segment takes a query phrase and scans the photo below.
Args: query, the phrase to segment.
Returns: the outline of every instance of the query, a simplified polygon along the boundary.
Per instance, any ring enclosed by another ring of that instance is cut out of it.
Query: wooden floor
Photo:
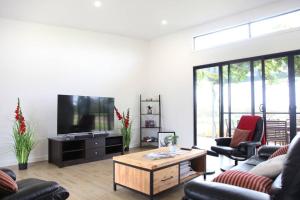
[[[14,170],[17,176],[17,180],[28,178],[37,178],[47,180],[52,180],[57,182],[67,189],[70,193],[70,200],[93,200],[91,199],[99,200],[122,200],[126,199],[131,200],[143,200],[149,199],[145,196],[121,187],[120,186],[116,192],[113,191],[113,182],[112,184],[113,174],[112,159],[99,161],[62,168],[58,168],[57,166],[50,164],[47,161],[34,163],[30,165],[28,169],[24,171],[19,171],[15,166],[10,168]],[[180,200],[183,196],[183,185],[182,185],[158,195],[155,199],[162,200]]]

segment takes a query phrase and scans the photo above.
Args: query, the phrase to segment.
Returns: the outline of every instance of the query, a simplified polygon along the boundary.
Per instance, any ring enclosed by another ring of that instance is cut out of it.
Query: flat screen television
[[[114,129],[114,98],[104,97],[81,96],[69,95],[58,95],[57,124],[57,133],[60,134],[78,133],[103,132],[110,131]]]

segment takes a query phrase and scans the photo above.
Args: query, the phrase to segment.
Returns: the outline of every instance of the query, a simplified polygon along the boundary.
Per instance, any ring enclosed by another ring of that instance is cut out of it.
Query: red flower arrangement
[[[122,125],[121,132],[123,136],[123,140],[124,150],[127,151],[129,150],[129,147],[131,139],[131,128],[132,122],[130,122],[130,111],[131,110],[127,109],[126,117],[124,111],[122,116],[119,111],[115,106],[114,109],[116,113],[116,115],[119,121],[121,121]]]
[[[25,119],[22,113],[20,106],[20,101],[18,97],[17,109],[16,107],[15,113],[15,117],[16,123],[18,123],[19,134],[23,135],[26,131],[26,126]]]
[[[27,167],[28,159],[29,155],[35,144],[35,140],[33,135],[33,131],[31,129],[28,125],[26,125],[25,119],[22,112],[19,97],[18,100],[17,106],[15,110],[15,122],[13,128],[14,149],[19,165],[19,169],[26,169]]]

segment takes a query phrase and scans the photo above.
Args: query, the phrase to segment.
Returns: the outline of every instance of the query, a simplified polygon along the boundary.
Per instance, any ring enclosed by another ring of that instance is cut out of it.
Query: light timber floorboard
[[[47,180],[52,180],[57,182],[64,187],[70,192],[69,200],[146,200],[148,197],[130,190],[118,186],[116,192],[113,191],[113,171],[112,158],[107,160],[104,160],[77,165],[61,168],[47,162],[47,161],[32,163],[27,170],[19,171],[16,166],[8,167],[13,169],[17,176],[17,180],[28,178],[37,178]],[[158,195],[154,199],[163,200],[181,200],[184,194],[183,191],[183,185],[179,186]],[[135,149],[134,152],[142,150],[140,149]],[[202,180],[204,178],[198,177]]]

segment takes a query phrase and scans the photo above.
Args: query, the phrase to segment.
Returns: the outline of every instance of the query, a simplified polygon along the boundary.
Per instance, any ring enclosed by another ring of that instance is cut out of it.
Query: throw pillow
[[[225,172],[216,177],[213,181],[216,182],[233,185],[253,190],[261,192],[268,193],[270,189],[273,182],[273,180],[269,178],[262,176],[258,176],[250,173],[234,170],[229,170]]]
[[[287,154],[288,150],[288,147],[290,146],[286,145],[282,147],[281,147],[272,154],[268,159],[271,159],[275,157],[280,155]]]
[[[244,130],[236,128],[234,132],[234,134],[232,138],[230,143],[230,147],[234,148],[238,147],[239,143],[246,141],[247,141],[250,131],[248,130]]]
[[[0,189],[5,191],[13,193],[18,191],[18,187],[15,181],[9,176],[4,172],[0,170]]]
[[[271,159],[265,160],[267,161],[262,162],[250,170],[249,173],[255,174],[255,175],[268,177],[273,179],[275,178],[282,172],[285,160],[286,160],[286,154],[278,156],[277,156]]]

